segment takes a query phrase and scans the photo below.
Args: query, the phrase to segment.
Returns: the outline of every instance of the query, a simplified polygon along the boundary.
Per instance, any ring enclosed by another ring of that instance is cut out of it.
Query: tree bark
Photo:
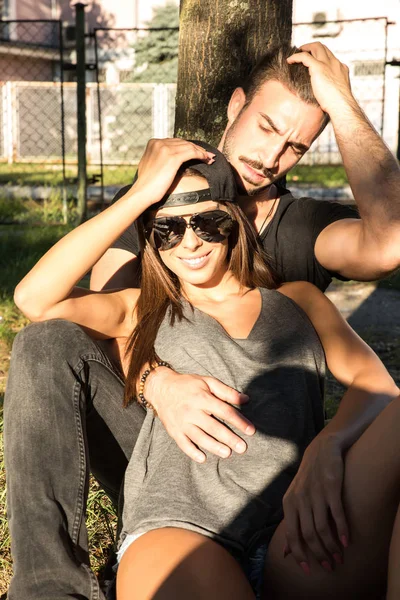
[[[193,139],[200,139],[217,145],[226,125],[226,109],[233,90],[240,85],[259,57],[269,48],[281,42],[290,42],[292,23],[292,0],[181,0],[180,11],[180,33],[175,124],[175,136]]]

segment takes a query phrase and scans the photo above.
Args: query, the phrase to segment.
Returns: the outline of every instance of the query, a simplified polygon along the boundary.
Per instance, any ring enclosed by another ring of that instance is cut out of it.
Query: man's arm
[[[357,220],[347,219],[330,224],[319,234],[315,247],[316,258],[327,270],[339,273],[348,278],[363,280],[379,279],[400,267],[400,169],[397,162],[356,101],[351,91],[348,70],[326,47],[318,42],[301,46],[302,53],[295,54],[287,60],[291,63],[300,62],[309,68],[314,93],[323,110],[329,114],[347,175],[361,218]]]
[[[118,248],[110,248],[94,266],[91,273],[90,284],[90,290],[97,291],[112,289],[139,287],[140,264],[140,260],[136,255],[129,251]]]
[[[134,223],[127,228],[127,229],[113,245],[92,268],[90,280],[90,290],[97,291],[112,289],[139,287],[140,272],[139,245],[138,233]],[[120,189],[114,197],[111,203],[112,205],[121,198],[131,189],[132,185],[127,185]]]

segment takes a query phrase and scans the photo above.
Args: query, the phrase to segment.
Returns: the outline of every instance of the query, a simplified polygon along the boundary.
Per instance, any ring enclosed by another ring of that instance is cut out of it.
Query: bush
[[[33,225],[60,224],[64,223],[64,210],[62,192],[59,188],[51,187],[47,197],[42,201],[36,201],[32,199],[6,198],[0,198],[0,224],[26,224]],[[69,222],[74,222],[77,217],[76,200],[70,197],[67,200],[67,216]]]
[[[51,188],[49,196],[43,201],[42,210],[42,222],[46,224],[55,224],[64,223],[64,210],[62,194],[61,190],[56,188]],[[74,222],[77,217],[76,201],[70,197],[67,201],[67,218],[69,222]]]
[[[0,197],[0,224],[4,224],[17,223],[24,218],[28,210],[26,204],[21,200],[14,200]]]

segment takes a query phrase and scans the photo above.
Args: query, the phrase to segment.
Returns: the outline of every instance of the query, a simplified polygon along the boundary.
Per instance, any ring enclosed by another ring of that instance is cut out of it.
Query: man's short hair
[[[261,57],[256,64],[247,77],[242,87],[246,95],[246,105],[250,104],[254,97],[258,92],[264,83],[270,80],[274,80],[279,82],[305,102],[319,107],[320,106],[313,93],[309,69],[301,63],[289,64],[286,59],[295,53],[302,52],[297,47],[286,44],[273,48]]]

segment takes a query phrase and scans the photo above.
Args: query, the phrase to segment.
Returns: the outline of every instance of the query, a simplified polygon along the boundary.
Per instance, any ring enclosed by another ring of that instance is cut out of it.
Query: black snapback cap
[[[191,192],[174,193],[168,194],[157,203],[151,206],[151,210],[157,210],[162,207],[179,206],[196,203],[209,200],[229,202],[236,202],[238,193],[234,174],[231,166],[223,154],[217,149],[206,142],[195,140],[187,140],[203,148],[207,151],[215,154],[214,161],[212,164],[208,164],[201,160],[195,159],[183,163],[181,169],[191,168],[199,172],[208,182],[209,188]],[[133,184],[138,177],[136,172]]]

